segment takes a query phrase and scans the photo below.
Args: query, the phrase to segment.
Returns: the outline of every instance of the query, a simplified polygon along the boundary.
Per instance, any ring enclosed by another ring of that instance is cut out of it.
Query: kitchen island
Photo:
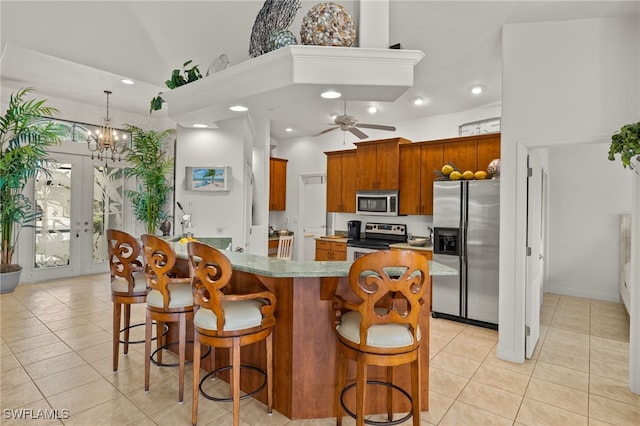
[[[273,341],[274,347],[274,409],[292,419],[322,418],[334,416],[334,398],[336,358],[336,340],[333,330],[333,294],[345,295],[350,292],[347,279],[352,261],[291,261],[242,253],[224,251],[233,266],[232,284],[237,291],[251,291],[265,288],[274,293],[277,299],[276,318]],[[429,341],[428,337],[430,313],[428,309],[422,309],[420,323],[424,340],[422,347],[422,367],[423,387],[422,410],[428,410]],[[242,363],[265,368],[264,342],[260,342],[242,349]],[[409,388],[409,366],[396,368],[395,381],[404,388]],[[258,387],[262,378],[248,374],[243,377],[242,389],[246,392]],[[384,409],[385,405],[383,392],[372,389],[369,400],[372,406]],[[430,261],[430,275],[455,274],[455,270]],[[229,365],[227,352],[218,350],[215,355],[217,366]],[[186,265],[186,245],[174,243],[176,254]],[[384,378],[383,370],[370,369],[370,379]],[[253,396],[262,402],[266,402],[266,390]],[[355,378],[355,367],[350,365],[349,380]],[[211,369],[208,360],[203,360],[203,369]],[[407,405],[398,407],[400,411],[409,409]],[[429,289],[424,298],[431,298]]]

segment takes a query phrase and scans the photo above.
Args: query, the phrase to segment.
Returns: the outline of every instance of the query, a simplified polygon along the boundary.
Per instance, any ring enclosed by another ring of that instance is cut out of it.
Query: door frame
[[[34,268],[33,261],[35,250],[35,228],[28,227],[22,230],[18,243],[18,261],[23,267],[20,282],[35,282],[90,274],[107,272],[109,268],[108,261],[96,263],[93,262],[93,251],[84,249],[87,244],[90,248],[92,243],[88,243],[89,235],[85,236],[79,246],[74,244],[70,248],[70,257],[74,259],[79,256],[79,260],[66,266],[38,269]],[[81,176],[78,181],[82,184],[76,193],[72,192],[71,211],[72,221],[83,220],[92,214],[93,192],[93,167],[102,163],[97,160],[91,160],[91,156],[87,154],[84,145],[71,142],[63,142],[57,149],[49,151],[49,156],[53,163],[70,163],[79,166],[80,171],[83,175],[91,169],[91,185],[85,185],[85,176]],[[136,228],[130,205],[126,200],[123,204],[123,230],[130,232]],[[34,201],[35,191],[35,181],[31,180],[25,189],[25,194]],[[86,234],[82,225],[70,223],[70,231],[72,235],[77,231],[82,235]],[[73,200],[74,194],[87,201],[85,206],[75,204]],[[108,161],[108,165],[126,166],[126,162],[115,162]],[[129,181],[125,181],[123,190],[133,188],[133,184]],[[93,220],[88,220],[87,226],[91,226]],[[75,172],[73,176],[78,176]]]

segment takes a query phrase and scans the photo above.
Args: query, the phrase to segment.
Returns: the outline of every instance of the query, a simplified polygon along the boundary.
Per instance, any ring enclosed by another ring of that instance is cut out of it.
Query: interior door
[[[326,225],[326,193],[327,189],[326,178],[324,175],[310,175],[306,176],[302,176],[302,185],[300,197],[299,216],[301,219],[301,233],[299,232],[297,247],[298,260],[315,260],[315,241],[314,237],[320,235],[326,235],[327,228]]]
[[[78,155],[50,153],[51,161],[48,174],[40,173],[34,181],[33,194],[37,210],[42,214],[31,229],[22,236],[29,250],[31,262],[23,262],[23,280],[38,281],[109,271],[106,238],[106,229],[110,227],[124,229],[123,212],[123,181],[110,178],[115,169],[112,162],[107,166],[102,162]]]
[[[538,340],[540,331],[540,313],[544,273],[544,257],[543,252],[545,205],[544,201],[545,196],[542,164],[536,152],[530,152],[528,156],[528,167],[530,171],[527,183],[527,244],[526,281],[525,285],[526,291],[525,320],[525,357],[531,358]]]

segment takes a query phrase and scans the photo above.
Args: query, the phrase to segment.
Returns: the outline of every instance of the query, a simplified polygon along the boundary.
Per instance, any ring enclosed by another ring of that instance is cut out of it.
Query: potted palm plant
[[[608,155],[608,160],[615,161],[615,154],[619,154],[624,168],[629,167],[633,168],[632,158],[637,157],[640,161],[640,122],[635,122],[637,123],[628,124],[621,127],[620,131],[616,133],[612,136],[610,148]]]
[[[125,129],[131,133],[131,146],[125,149],[124,155],[130,166],[121,169],[112,176],[116,178],[122,176],[126,178],[136,178],[138,185],[138,190],[126,190],[125,194],[132,202],[134,209],[134,214],[138,220],[145,224],[146,233],[155,235],[160,223],[169,216],[164,209],[173,187],[168,178],[173,170],[173,159],[168,157],[163,148],[162,142],[166,137],[175,133],[175,129],[167,129],[163,131],[146,131],[136,126],[127,125]]]
[[[18,283],[22,266],[12,263],[13,257],[20,232],[24,227],[31,226],[39,214],[32,201],[24,192],[28,181],[40,172],[47,174],[46,164],[47,160],[47,148],[60,142],[60,128],[49,120],[43,119],[58,113],[58,109],[45,105],[45,100],[27,99],[33,88],[24,88],[11,95],[7,109],[0,119],[0,228],[1,236],[0,281],[0,293],[13,291]]]

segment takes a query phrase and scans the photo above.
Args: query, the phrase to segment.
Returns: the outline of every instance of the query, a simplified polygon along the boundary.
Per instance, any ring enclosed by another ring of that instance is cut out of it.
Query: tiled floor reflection
[[[522,364],[509,363],[496,358],[497,332],[440,319],[431,321],[430,411],[421,413],[422,425],[640,425],[640,397],[628,391],[628,320],[622,304],[547,294],[541,314],[541,336],[533,358]],[[153,368],[151,379],[151,392],[144,393],[143,345],[132,346],[127,357],[121,355],[119,373],[111,372],[111,304],[106,275],[101,274],[21,286],[13,293],[0,296],[0,356],[2,425],[47,424],[188,425],[191,419],[191,374],[187,368],[185,403],[177,403],[177,369]],[[242,402],[242,426],[326,426],[335,424],[335,419],[292,421],[277,413],[267,416],[265,406],[252,398]],[[200,398],[199,424],[221,426],[232,424],[231,404],[220,404]],[[18,420],[7,415],[8,410],[17,408],[70,410],[67,419]],[[132,313],[135,321],[144,320],[143,306],[135,306]],[[353,419],[345,418],[343,425],[355,425]]]

